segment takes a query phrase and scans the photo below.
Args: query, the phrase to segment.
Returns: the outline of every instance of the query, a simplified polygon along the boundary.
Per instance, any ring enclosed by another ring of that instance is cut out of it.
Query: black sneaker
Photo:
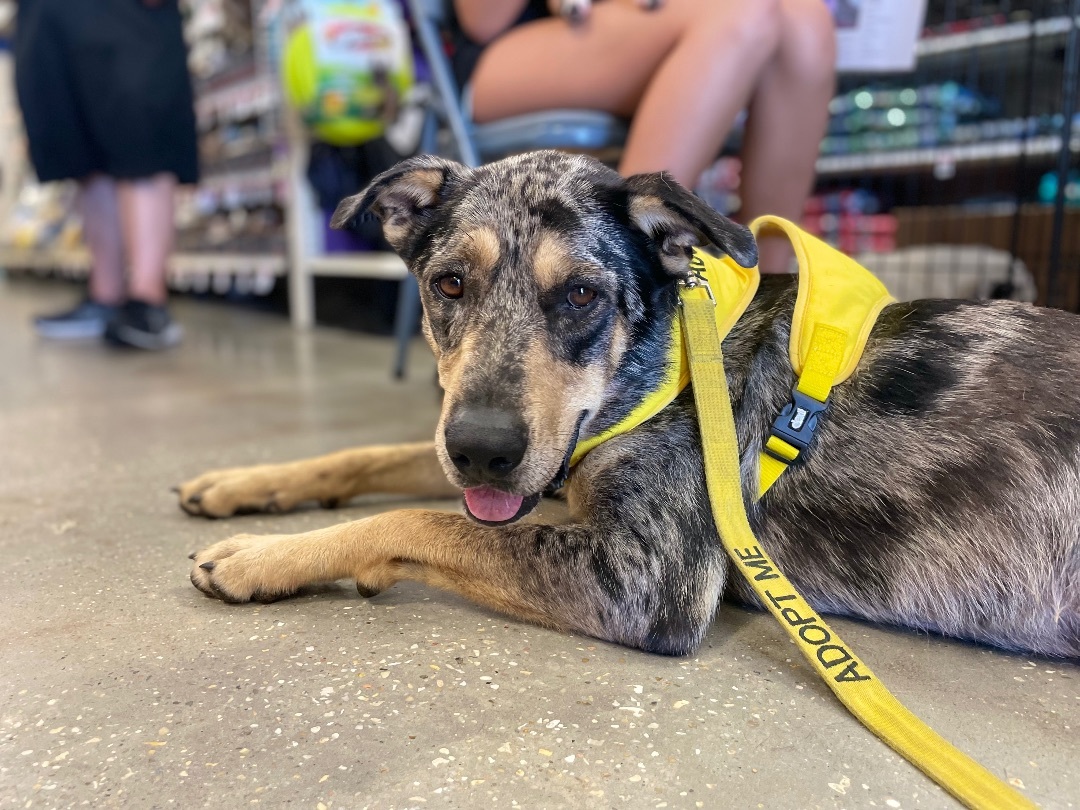
[[[183,334],[182,328],[172,320],[164,307],[149,304],[135,300],[130,300],[120,308],[104,330],[105,341],[113,345],[132,347],[147,350],[162,350],[176,345],[181,341]]]
[[[107,324],[115,315],[119,308],[115,306],[100,304],[87,298],[72,309],[52,315],[34,317],[34,328],[41,337],[62,340],[81,340],[99,338],[104,334]]]

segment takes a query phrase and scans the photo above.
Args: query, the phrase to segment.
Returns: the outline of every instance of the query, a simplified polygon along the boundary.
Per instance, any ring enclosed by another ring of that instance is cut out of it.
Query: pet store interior
[[[453,17],[450,0],[84,0],[96,15],[178,16],[185,44],[199,181],[177,185],[169,203],[174,234],[162,266],[168,303],[138,312],[158,343],[138,347],[114,321],[69,326],[96,273],[85,179],[41,180],[32,119],[58,100],[33,95],[51,57],[47,14],[68,15],[70,0],[3,0],[0,17],[0,559],[8,573],[0,623],[0,807],[610,808],[944,808],[958,800],[848,713],[770,614],[724,603],[696,652],[671,658],[524,622],[427,585],[405,580],[366,600],[351,581],[320,584],[273,604],[225,604],[192,588],[189,554],[237,534],[299,534],[404,507],[461,511],[461,501],[366,495],[328,509],[305,503],[282,514],[252,513],[215,521],[184,514],[173,489],[209,470],[286,462],[364,445],[431,441],[442,403],[434,356],[421,335],[421,291],[372,218],[344,232],[329,226],[336,205],[404,158],[427,152],[475,167],[538,147],[583,152],[616,167],[633,122],[597,109],[551,109],[475,124],[451,63]],[[799,226],[875,273],[896,299],[1006,299],[1080,313],[1080,0],[820,0],[832,13],[836,42],[835,86]],[[829,623],[907,708],[1012,791],[1018,806],[1080,809],[1080,669],[1077,662],[1014,652],[886,625],[829,616]],[[691,190],[716,211],[738,218],[746,115],[741,115]],[[637,0],[538,3],[566,26],[598,25],[605,5]],[[347,59],[331,48],[334,26],[349,43]],[[539,512],[557,521],[567,508],[556,501]]]

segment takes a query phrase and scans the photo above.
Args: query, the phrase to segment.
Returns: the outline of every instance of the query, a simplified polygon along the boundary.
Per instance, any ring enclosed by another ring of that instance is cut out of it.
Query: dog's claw
[[[193,493],[186,501],[191,504],[200,504],[202,500],[202,493]]]
[[[180,487],[175,485],[169,488],[169,491],[174,494],[179,494],[180,492]]]
[[[204,570],[209,571],[213,571],[216,565],[215,561],[209,561],[202,563],[199,567]]]
[[[197,556],[197,552],[191,552],[188,556],[189,561],[190,560],[194,560]]]

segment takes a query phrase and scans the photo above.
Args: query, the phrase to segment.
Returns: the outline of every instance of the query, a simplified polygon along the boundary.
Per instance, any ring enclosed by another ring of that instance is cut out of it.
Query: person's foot
[[[131,347],[152,351],[165,349],[176,345],[182,340],[183,329],[171,319],[165,307],[148,304],[142,301],[130,300],[120,308],[105,328],[104,337],[107,342],[113,345]]]
[[[115,315],[120,307],[98,303],[88,298],[71,309],[51,315],[34,317],[34,330],[43,338],[63,340],[82,340],[100,338],[104,333],[108,323]]]

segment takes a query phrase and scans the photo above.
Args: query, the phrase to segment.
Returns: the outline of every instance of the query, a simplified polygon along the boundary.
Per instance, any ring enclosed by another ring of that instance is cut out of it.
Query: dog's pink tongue
[[[517,514],[524,500],[523,496],[508,493],[484,486],[468,488],[464,490],[464,498],[468,509],[472,516],[480,520],[490,522],[500,522],[509,520]]]

